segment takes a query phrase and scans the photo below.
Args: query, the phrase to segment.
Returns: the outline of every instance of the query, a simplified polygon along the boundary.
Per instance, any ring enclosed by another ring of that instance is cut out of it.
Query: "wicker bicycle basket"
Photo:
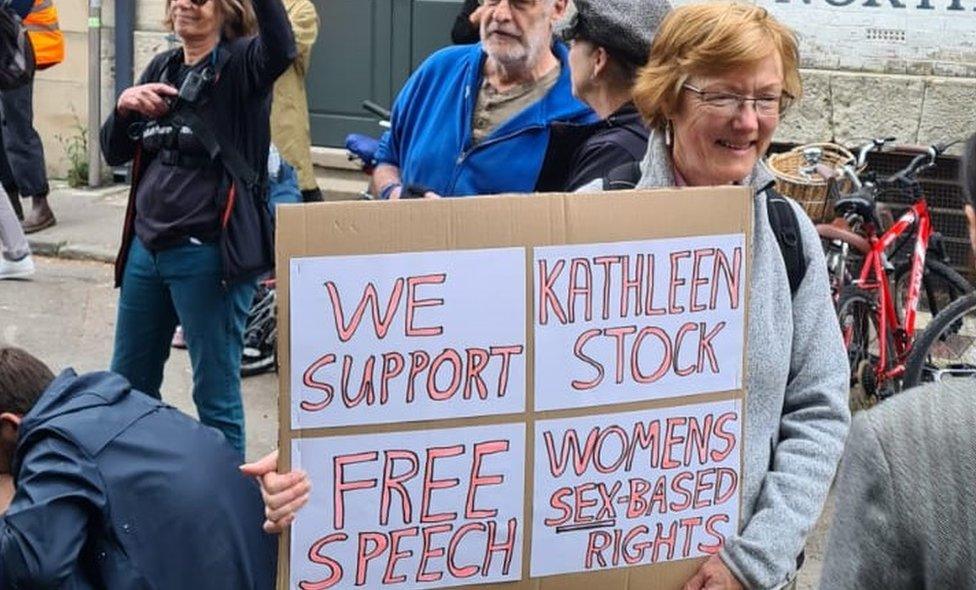
[[[828,181],[817,173],[807,174],[802,171],[808,165],[803,152],[809,148],[819,148],[822,153],[819,163],[838,170],[843,164],[854,161],[854,156],[844,147],[830,143],[815,143],[799,146],[789,151],[768,156],[767,165],[776,178],[777,191],[797,201],[815,223],[829,222],[833,217],[833,208],[828,197]],[[845,178],[838,180],[841,192],[851,190],[850,181]]]

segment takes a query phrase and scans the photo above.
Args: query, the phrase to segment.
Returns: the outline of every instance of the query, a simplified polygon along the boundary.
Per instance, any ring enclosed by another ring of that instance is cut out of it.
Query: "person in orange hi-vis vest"
[[[62,62],[65,55],[65,46],[64,37],[59,27],[57,8],[53,5],[53,0],[35,0],[30,13],[23,19],[23,23],[28,32],[35,55],[36,68],[42,70]]]
[[[25,233],[33,233],[52,226],[57,222],[47,200],[49,189],[46,172],[42,141],[33,126],[33,79],[30,84],[0,94],[0,113],[3,119],[2,140],[3,148],[0,152],[0,182],[15,202],[18,195],[31,199],[32,203],[22,222]],[[64,37],[59,27],[57,10],[52,0],[33,0],[33,4],[23,20],[33,47],[38,70],[45,69],[63,61],[65,50]]]

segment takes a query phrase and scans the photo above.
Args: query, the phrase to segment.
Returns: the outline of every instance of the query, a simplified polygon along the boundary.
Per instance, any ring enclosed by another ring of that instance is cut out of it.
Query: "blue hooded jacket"
[[[119,589],[271,589],[275,581],[275,537],[262,532],[263,506],[257,484],[237,470],[239,456],[218,431],[203,425],[175,409],[130,388],[128,381],[113,373],[92,373],[80,376],[67,369],[49,387],[22,421],[12,467],[17,492],[0,525],[0,588]]]
[[[544,97],[496,128],[477,145],[472,146],[472,123],[486,56],[480,44],[448,47],[433,54],[414,73],[399,94],[393,108],[390,131],[384,134],[376,155],[377,161],[399,167],[403,185],[418,185],[444,196],[460,196],[533,191],[546,153],[550,135],[550,124],[556,121],[574,123],[591,123],[598,119],[595,113],[572,96],[567,48],[560,41],[551,46],[560,63],[561,71],[557,82]]]

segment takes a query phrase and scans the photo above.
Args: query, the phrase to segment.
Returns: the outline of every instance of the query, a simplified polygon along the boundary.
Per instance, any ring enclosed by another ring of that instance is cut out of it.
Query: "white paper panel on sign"
[[[541,411],[622,403],[737,389],[741,387],[744,334],[745,255],[742,234],[569,246],[542,247],[534,249],[535,409]]]
[[[291,588],[311,589],[395,588],[404,590],[434,588],[521,579],[523,537],[525,429],[524,423],[402,433],[362,435],[292,440],[292,467],[306,470],[313,484],[309,504],[300,512],[291,530]]]
[[[369,424],[515,413],[525,410],[525,250],[516,248],[292,259],[290,270],[292,427],[298,429],[356,424]]]
[[[531,571],[533,577],[643,565],[696,557],[716,552],[736,529],[739,518],[741,436],[741,403],[733,400],[655,410],[537,422],[536,426]]]

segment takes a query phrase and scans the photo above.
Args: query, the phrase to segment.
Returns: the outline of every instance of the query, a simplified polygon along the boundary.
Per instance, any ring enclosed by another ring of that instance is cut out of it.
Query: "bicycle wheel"
[[[876,372],[879,361],[880,343],[876,298],[872,293],[853,286],[847,286],[842,291],[837,303],[837,315],[848,356],[850,371],[850,391],[849,404],[852,412],[871,406],[878,402]]]
[[[959,273],[952,268],[938,260],[926,258],[918,304],[915,329],[917,333],[921,333],[938,313],[960,298],[973,291],[972,285]],[[907,298],[908,286],[911,269],[911,261],[902,261],[897,265],[893,275],[894,285],[893,296],[899,321],[904,321],[904,303]]]
[[[246,322],[244,336],[244,346],[242,351],[241,372],[241,377],[248,377],[277,369],[277,345],[276,289],[260,284],[256,293]]]
[[[918,385],[925,382],[976,378],[976,293],[970,293],[954,302],[939,313],[931,322],[925,332],[918,337],[913,345],[906,362],[906,369],[903,381],[906,388]]]

